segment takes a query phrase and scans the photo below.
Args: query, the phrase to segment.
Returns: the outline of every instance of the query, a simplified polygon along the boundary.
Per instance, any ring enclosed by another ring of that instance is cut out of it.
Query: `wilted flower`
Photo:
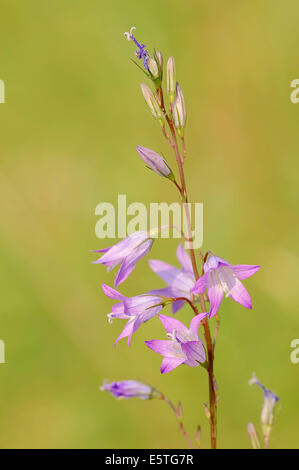
[[[137,262],[148,253],[154,241],[146,231],[138,231],[125,238],[111,247],[99,250],[94,250],[94,252],[104,252],[104,255],[93,263],[100,263],[105,265],[110,270],[120,264],[121,266],[116,276],[114,283],[115,287],[116,287],[127,279],[134,269]]]
[[[161,176],[164,176],[173,179],[173,174],[165,159],[153,150],[141,146],[137,146],[136,150],[144,162],[146,163],[147,167],[151,169]]]
[[[149,260],[149,265],[154,272],[168,284],[168,286],[164,288],[150,291],[150,293],[164,295],[162,296],[173,298],[184,297],[191,300],[191,294],[190,292],[195,283],[195,279],[190,258],[181,243],[177,249],[176,255],[181,265],[181,269],[159,260]],[[175,313],[184,306],[186,301],[182,300],[178,300],[172,303],[172,312]]]
[[[136,30],[136,27],[132,27],[129,32],[130,33],[126,32],[124,34],[127,40],[131,41],[132,40],[134,42],[138,49],[136,50],[135,54],[137,58],[143,61],[144,68],[148,71],[148,61],[150,56],[147,50],[146,49],[146,45],[142,44],[139,44],[139,43],[134,36],[133,32]]]
[[[115,397],[119,399],[127,399],[136,397],[144,400],[152,398],[153,388],[150,386],[140,382],[132,380],[123,380],[125,381],[113,382],[109,383],[105,380],[100,388],[101,391],[107,391],[111,393]]]
[[[191,367],[195,367],[206,361],[206,356],[204,346],[198,335],[198,328],[200,321],[208,314],[204,313],[195,316],[191,321],[189,329],[182,323],[174,318],[162,315],[158,315],[167,333],[169,340],[155,340],[145,341],[145,344],[154,351],[164,356],[161,366],[161,373],[167,373],[182,364],[185,364]]]
[[[273,423],[274,417],[274,410],[275,404],[279,401],[279,397],[274,394],[271,390],[265,388],[259,381],[254,373],[253,373],[252,377],[249,382],[250,385],[255,384],[259,386],[263,390],[264,394],[264,401],[261,414],[261,424],[262,430],[266,445],[267,446],[268,441],[271,431]]]
[[[145,84],[141,84],[141,90],[145,100],[154,118],[158,120],[163,120],[164,118],[163,114],[158,102],[153,93],[151,89]]]
[[[174,57],[170,56],[168,60],[167,65],[166,73],[167,91],[169,98],[169,102],[173,103],[175,97],[176,89],[176,69]]]
[[[186,123],[186,110],[184,96],[182,91],[178,83],[176,85],[176,92],[173,104],[173,119],[175,127],[182,133]]]
[[[204,265],[204,270],[205,274],[198,279],[190,293],[201,294],[208,288],[208,295],[210,303],[210,307],[209,318],[213,317],[217,312],[223,299],[224,293],[227,298],[228,296],[248,309],[252,309],[252,303],[248,292],[240,281],[249,277],[256,273],[261,267],[257,265],[231,265],[225,260],[214,255],[209,255],[207,260]]]
[[[124,296],[114,289],[104,284],[102,286],[104,294],[108,297],[115,300],[121,301],[112,307],[112,312],[108,316],[110,323],[114,318],[128,320],[122,332],[116,340],[115,344],[122,338],[128,337],[128,344],[130,344],[133,333],[145,322],[156,316],[164,306],[163,300],[160,296],[152,295],[148,293],[132,297],[126,297]]]

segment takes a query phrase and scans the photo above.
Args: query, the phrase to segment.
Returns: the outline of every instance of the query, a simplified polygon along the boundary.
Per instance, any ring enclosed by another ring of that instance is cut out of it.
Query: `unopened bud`
[[[261,423],[263,434],[265,438],[269,438],[271,432],[274,419],[274,409],[275,405],[278,400],[278,396],[277,398],[269,389],[268,393],[265,394],[264,399],[264,403],[262,408],[261,417]]]
[[[269,438],[274,420],[274,412],[275,404],[279,401],[279,397],[274,394],[270,389],[266,389],[259,381],[254,373],[248,384],[255,384],[259,386],[263,390],[264,394],[264,401],[261,413],[261,425],[264,438],[267,447]]]
[[[167,67],[167,72],[166,70],[167,78],[167,91],[169,98],[170,103],[174,103],[173,102],[175,98],[176,88],[176,72],[175,61],[173,57],[168,58]]]
[[[164,176],[168,178],[173,179],[174,177],[172,171],[168,165],[168,164],[164,158],[154,151],[150,149],[141,146],[137,146],[136,150],[144,162],[146,163],[147,167],[154,171],[161,176]]]
[[[141,90],[145,100],[154,118],[158,120],[163,120],[163,114],[157,100],[154,95],[151,89],[145,84],[141,84]]]
[[[177,82],[175,98],[173,104],[173,119],[175,127],[179,130],[179,134],[180,132],[183,136],[183,131],[185,126],[186,120],[186,110],[184,96],[182,91],[178,83]]]
[[[136,397],[144,400],[152,398],[154,389],[149,385],[133,380],[126,380],[117,382],[113,382],[109,383],[105,380],[100,388],[101,391],[107,391],[111,393],[114,397],[127,399]]]
[[[161,52],[159,51],[158,52],[157,50],[156,55],[160,68],[162,72],[163,69],[163,56]]]
[[[154,58],[150,57],[147,62],[148,68],[153,78],[155,78],[155,79],[159,77],[159,69],[156,60]]]
[[[259,440],[255,427],[253,423],[249,422],[248,425],[248,435],[253,449],[261,449],[260,443]]]

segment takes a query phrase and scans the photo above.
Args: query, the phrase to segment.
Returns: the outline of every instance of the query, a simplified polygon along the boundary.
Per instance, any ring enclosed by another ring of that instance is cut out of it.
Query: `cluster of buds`
[[[171,112],[171,119],[180,136],[183,138],[186,121],[186,109],[184,97],[182,90],[179,84],[176,80],[176,68],[174,58],[171,56],[168,60],[166,70],[166,86]],[[143,70],[155,85],[156,92],[157,92],[161,89],[163,77],[163,56],[160,51],[156,52],[151,56],[143,43],[141,46],[134,36],[135,27],[131,27],[130,32],[125,32],[125,36],[129,41],[133,41],[137,47],[136,56],[143,61]],[[165,113],[164,104],[161,103],[157,93],[157,98],[147,85],[143,84],[141,86],[142,93],[149,108],[154,118],[160,122],[162,126],[164,125]]]

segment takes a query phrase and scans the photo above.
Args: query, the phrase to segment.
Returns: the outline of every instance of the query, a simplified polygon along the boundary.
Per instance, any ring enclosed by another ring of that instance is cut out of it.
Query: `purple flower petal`
[[[152,238],[144,242],[139,246],[132,251],[124,260],[119,271],[118,272],[114,282],[114,286],[116,287],[120,284],[125,281],[135,268],[137,262],[143,257],[147,254],[151,247],[152,243]]]
[[[172,303],[172,313],[175,314],[185,305],[186,301],[182,300],[178,300]]]
[[[191,272],[193,275],[193,269],[191,260],[189,256],[184,248],[182,244],[179,244],[176,254],[177,258],[179,261],[184,271]]]
[[[182,359],[183,361],[186,360],[186,357],[182,351],[180,344],[174,341],[168,340],[148,340],[150,341],[145,341],[145,344],[151,349],[155,352],[162,355],[166,357],[170,357]]]
[[[159,311],[163,308],[163,305],[157,305],[161,303],[161,299],[159,297],[150,295],[141,295],[129,298],[124,300],[124,310],[127,315],[134,316],[138,315],[144,312],[149,312],[150,310]]]
[[[198,330],[200,322],[209,314],[206,312],[204,312],[193,317],[190,324],[190,331],[191,333],[194,337],[194,339],[198,340]]]
[[[164,280],[165,283],[170,285],[174,282],[176,278],[180,273],[181,271],[177,268],[170,265],[169,264],[159,260],[149,260],[149,264],[151,268],[160,278]]]
[[[165,288],[157,289],[153,289],[149,291],[148,290],[148,294],[161,296],[162,297],[166,297],[173,298],[177,297],[177,292],[171,287],[163,287]]]
[[[159,319],[160,319],[167,333],[171,333],[172,334],[174,330],[175,330],[178,335],[179,340],[185,342],[189,340],[189,331],[185,325],[181,322],[175,318],[163,315],[159,315]]]
[[[157,306],[159,307],[155,307],[149,308],[149,309],[142,312],[135,317],[133,317],[134,319],[134,323],[128,339],[128,344],[130,344],[132,335],[138,330],[141,325],[149,320],[158,314],[159,312],[163,307],[164,306]]]
[[[165,357],[162,361],[161,366],[161,374],[164,374],[169,372],[176,368],[184,362],[184,359],[174,358]]]
[[[111,247],[106,247],[106,248],[95,250],[90,250],[90,252],[97,253],[104,253],[110,250]]]
[[[148,233],[144,231],[140,231],[132,234],[127,237],[114,245],[102,256],[101,261],[103,264],[108,263],[112,263],[119,262],[123,259],[127,257],[136,247],[145,241],[148,237]]]
[[[196,282],[194,286],[191,290],[191,293],[198,294],[203,294],[207,286],[207,274],[205,274],[199,278]]]
[[[116,290],[105,284],[102,284],[102,289],[105,295],[110,298],[116,300],[124,300],[126,297],[121,294]]]
[[[227,261],[217,256],[213,255],[209,255],[207,260],[204,264],[204,272],[206,273],[210,271],[211,269],[215,269],[219,267],[218,266],[222,264],[224,265],[228,265],[231,264]]]
[[[114,345],[115,347],[118,342],[118,341],[126,337],[128,337],[128,345],[130,345],[130,342],[133,330],[135,318],[131,318],[126,324],[123,330],[116,340],[115,341]]]
[[[188,359],[188,363],[187,365],[191,366],[191,362],[193,363],[192,367],[197,366],[199,361],[201,363],[205,362],[206,358],[205,350],[203,345],[201,341],[190,341],[186,343],[181,343],[181,346],[182,350]]]
[[[224,293],[223,289],[217,278],[217,275],[214,270],[211,270],[208,274],[208,295],[210,302],[210,308],[209,317],[212,318],[217,312],[223,299]]]
[[[260,266],[258,265],[232,265],[231,268],[234,273],[238,278],[238,279],[243,280],[251,276],[257,272],[260,268]]]
[[[234,286],[230,291],[229,296],[234,300],[244,306],[245,308],[252,309],[252,304],[250,296],[248,292],[241,282],[237,279],[236,278]]]

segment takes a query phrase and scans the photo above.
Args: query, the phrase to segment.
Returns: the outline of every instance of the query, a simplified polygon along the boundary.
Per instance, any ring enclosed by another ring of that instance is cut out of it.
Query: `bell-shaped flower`
[[[159,260],[149,260],[149,264],[151,268],[168,286],[165,288],[155,290],[151,290],[150,293],[172,298],[186,297],[191,301],[191,296],[190,292],[195,282],[195,278],[193,273],[192,264],[189,256],[181,244],[180,244],[177,249],[176,255],[178,260],[181,265],[181,269]],[[175,313],[184,306],[185,302],[184,300],[178,300],[172,303],[172,312]]]
[[[114,289],[104,284],[102,286],[104,294],[108,297],[115,300],[121,301],[112,307],[112,312],[108,314],[109,322],[111,323],[113,319],[125,319],[127,322],[123,330],[116,340],[115,346],[119,340],[128,336],[128,344],[130,345],[132,336],[142,324],[154,317],[159,313],[164,306],[163,298],[156,295],[152,295],[148,293],[132,297],[126,297],[124,296]]]
[[[94,250],[94,252],[104,253],[104,255],[93,263],[100,263],[105,265],[109,271],[118,265],[122,265],[121,266],[114,280],[114,286],[116,287],[127,279],[134,269],[137,262],[147,254],[152,246],[153,240],[146,231],[138,231],[125,238],[111,247],[99,250]]]
[[[190,292],[196,294],[202,294],[207,287],[210,306],[209,318],[213,317],[217,312],[223,299],[224,295],[231,298],[245,307],[249,309],[253,308],[250,296],[246,289],[240,281],[249,277],[256,273],[261,267],[257,265],[230,265],[230,263],[223,259],[214,255],[209,255],[207,260],[204,264],[204,275],[199,278]]]
[[[168,340],[155,340],[145,341],[147,346],[154,351],[164,356],[161,366],[161,374],[167,373],[179,366],[179,365],[184,364],[191,367],[195,367],[206,361],[206,355],[204,346],[198,335],[198,328],[201,321],[208,313],[203,313],[192,318],[189,329],[181,322],[169,316],[159,315],[159,317],[167,333]]]
[[[144,400],[152,398],[152,396],[154,389],[150,386],[146,384],[137,381],[131,380],[126,380],[117,382],[115,381],[109,383],[105,380],[100,388],[101,391],[107,391],[111,393],[115,397],[119,399],[127,399],[136,397]]]

